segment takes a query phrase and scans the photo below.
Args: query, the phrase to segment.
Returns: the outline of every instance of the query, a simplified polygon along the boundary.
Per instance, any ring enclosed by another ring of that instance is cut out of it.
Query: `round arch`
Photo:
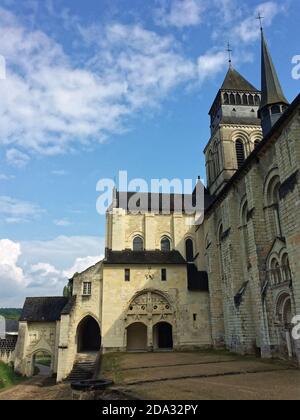
[[[127,351],[147,351],[147,327],[144,323],[140,322],[135,322],[131,324],[126,328],[127,344]]]
[[[154,350],[172,350],[173,348],[173,326],[170,322],[160,321],[153,326],[153,344]]]
[[[270,191],[274,185],[275,184],[274,180],[276,180],[276,182],[280,181],[278,167],[275,167],[271,169],[265,179],[264,186],[264,205],[266,206],[270,205],[269,199],[270,197]]]
[[[243,226],[247,225],[248,209],[248,201],[246,196],[243,196],[245,197],[241,200],[240,211],[240,221],[242,226]]]
[[[194,250],[195,252],[194,240],[190,237],[186,237],[185,240],[185,250],[186,258],[187,262],[194,262],[194,256],[195,258]]]
[[[251,149],[251,141],[249,135],[247,134],[243,131],[239,130],[235,130],[232,134],[231,139],[233,144],[234,144],[238,141],[240,141],[243,145],[245,154],[245,158],[252,150]]]
[[[276,318],[281,325],[286,327],[291,323],[292,317],[292,307],[291,298],[290,294],[286,291],[280,293],[277,298],[275,307],[276,311]]]
[[[94,317],[90,315],[86,315],[79,323],[77,327],[76,342],[77,340],[77,352],[79,353],[92,352],[96,352],[100,350],[101,346],[101,332],[100,327],[98,321]]]

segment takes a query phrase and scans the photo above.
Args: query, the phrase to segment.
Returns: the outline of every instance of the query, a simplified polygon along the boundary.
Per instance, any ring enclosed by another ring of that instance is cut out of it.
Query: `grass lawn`
[[[24,380],[24,378],[20,376],[15,374],[12,367],[1,362],[0,363],[0,392],[12,386],[17,385]]]

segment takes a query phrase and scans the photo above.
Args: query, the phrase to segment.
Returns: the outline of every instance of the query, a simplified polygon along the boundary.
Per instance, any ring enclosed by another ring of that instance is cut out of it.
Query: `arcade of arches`
[[[167,296],[162,292],[151,290],[147,290],[137,294],[133,299],[129,306],[125,319],[127,324],[127,351],[146,351],[164,349],[173,349],[174,325],[174,312],[171,304]]]

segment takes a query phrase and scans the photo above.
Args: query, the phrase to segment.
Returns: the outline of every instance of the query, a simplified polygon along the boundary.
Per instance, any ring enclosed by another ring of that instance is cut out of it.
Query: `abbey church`
[[[106,352],[191,350],[205,348],[225,349],[242,354],[253,354],[266,358],[278,355],[300,362],[300,343],[292,338],[292,318],[300,312],[300,94],[290,105],[284,94],[262,30],[262,49],[261,90],[256,88],[234,69],[231,65],[209,111],[211,136],[204,151],[206,160],[207,184],[205,191],[205,214],[202,224],[195,224],[195,217],[188,212],[177,210],[174,203],[186,197],[171,196],[171,211],[166,215],[162,208],[163,194],[146,194],[140,214],[131,214],[128,203],[132,194],[116,191],[106,217],[106,248],[104,260],[80,274],[76,274],[70,281],[68,297],[27,298],[24,305],[15,355],[15,369],[28,377],[33,374],[35,355],[42,350],[52,356],[51,368],[58,381],[71,378],[75,368],[83,362],[94,364],[101,348]],[[156,211],[152,211],[151,202],[154,198],[158,204]]]

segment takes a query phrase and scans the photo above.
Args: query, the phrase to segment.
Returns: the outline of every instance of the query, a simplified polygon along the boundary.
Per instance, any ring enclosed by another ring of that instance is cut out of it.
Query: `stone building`
[[[171,349],[183,350],[207,347],[224,348],[243,354],[250,353],[268,357],[278,354],[300,361],[300,343],[293,340],[291,333],[293,315],[300,314],[300,201],[299,188],[300,152],[300,94],[290,105],[285,98],[263,32],[262,34],[262,87],[259,91],[231,66],[209,112],[211,120],[211,137],[205,149],[207,176],[207,188],[205,192],[205,214],[203,223],[195,225],[195,217],[188,212],[178,211],[174,203],[191,197],[171,195],[170,213],[165,214],[162,204],[166,197],[162,194],[146,194],[140,198],[142,203],[139,214],[131,214],[129,202],[135,195],[115,192],[111,208],[107,211],[106,234],[106,254],[104,260],[80,274],[76,274],[69,283],[70,298],[45,298],[27,299],[21,319],[15,361],[16,369],[28,375],[32,374],[34,355],[41,349],[52,355],[52,371],[57,374],[58,381],[66,378],[83,363],[94,363],[101,345],[105,351],[153,351]],[[153,212],[152,200],[157,204]]]

